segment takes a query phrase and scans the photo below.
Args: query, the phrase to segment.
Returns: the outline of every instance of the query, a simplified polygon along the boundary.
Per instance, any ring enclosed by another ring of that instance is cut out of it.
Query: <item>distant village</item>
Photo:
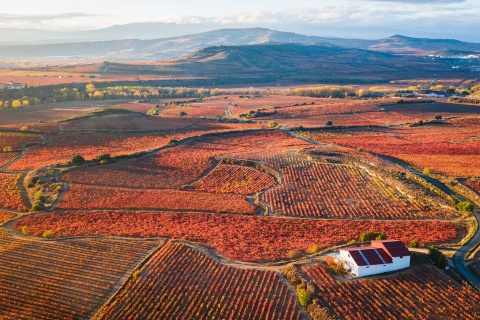
[[[17,90],[25,89],[27,86],[27,85],[23,83],[9,82],[9,84],[0,84],[0,89],[4,89]]]

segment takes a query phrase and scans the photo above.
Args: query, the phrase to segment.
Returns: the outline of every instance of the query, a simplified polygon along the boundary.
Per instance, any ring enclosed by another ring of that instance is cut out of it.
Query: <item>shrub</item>
[[[329,120],[330,121],[327,121],[325,125],[328,126],[332,126],[333,124],[333,122]]]
[[[429,175],[431,174],[431,169],[427,167],[425,168],[424,168],[422,172],[424,173],[422,174]]]
[[[319,252],[320,251],[320,247],[316,244],[312,244],[308,249],[308,251],[310,254],[314,254]]]
[[[447,259],[445,255],[439,250],[433,246],[432,245],[429,249],[429,251],[428,255],[434,262],[439,268],[443,268],[447,266]]]
[[[382,240],[386,239],[386,234],[382,232],[363,232],[360,236],[360,241],[363,242],[374,240]]]
[[[3,152],[12,152],[13,150],[11,146],[7,146],[3,148]]]
[[[43,194],[41,190],[40,190],[36,192],[35,191],[34,198],[35,200],[40,202],[44,203],[46,202],[46,198]]]
[[[29,234],[29,230],[27,226],[23,226],[21,229],[22,234],[26,236]]]
[[[175,139],[171,139],[169,142],[170,145],[174,145],[180,142],[178,141],[180,140]]]
[[[53,232],[51,230],[47,230],[43,232],[42,236],[47,239],[52,237],[53,236]]]
[[[299,286],[296,290],[300,304],[304,307],[308,306],[312,301],[312,298],[311,293],[306,290],[303,286]]]
[[[474,207],[473,204],[467,201],[463,202],[458,202],[456,206],[457,210],[465,212],[473,212]]]
[[[362,152],[363,150],[363,148],[362,147],[358,147],[357,150],[358,152]]]
[[[26,126],[22,126],[20,129],[20,131],[27,131],[28,129],[28,127]]]
[[[440,115],[435,115],[434,119],[435,117],[435,120],[441,120],[442,118],[442,116]]]
[[[268,123],[269,127],[274,128],[278,127],[278,123],[275,121],[271,121],[269,122]]]
[[[70,163],[71,162],[74,165],[79,165],[84,163],[85,161],[85,159],[80,155],[74,155],[71,159]]]
[[[300,256],[298,252],[294,250],[292,250],[288,252],[288,258],[290,259],[294,259]]]
[[[179,116],[183,117],[188,115],[187,114],[187,113],[183,111],[182,110],[179,114]]]
[[[44,203],[38,200],[36,201],[35,201],[31,209],[32,212],[42,211],[46,208],[45,207]]]
[[[419,246],[419,241],[417,239],[413,239],[410,243],[410,247],[414,248],[418,248]]]
[[[95,157],[96,162],[97,161],[101,161],[100,162],[103,160],[109,160],[111,159],[111,155],[107,153],[103,153],[105,154],[100,154]]]

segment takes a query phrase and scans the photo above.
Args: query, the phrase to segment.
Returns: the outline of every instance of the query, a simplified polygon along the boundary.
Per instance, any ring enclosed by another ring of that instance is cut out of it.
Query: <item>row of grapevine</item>
[[[274,214],[278,215],[327,218],[355,218],[396,219],[402,218],[411,219],[450,219],[456,216],[454,210],[434,209],[422,206],[404,199],[392,188],[356,167],[348,165],[317,163],[284,153],[268,154],[263,157],[266,163],[282,173],[284,180],[284,184],[268,191],[262,196],[262,200],[269,204]]]
[[[116,240],[96,239],[90,239],[51,243],[33,240],[19,240],[8,235],[4,230],[0,229],[0,319],[87,319],[98,308],[121,278],[135,263],[141,259],[151,250],[158,245],[153,242],[132,242]]]
[[[319,289],[318,298],[326,304],[336,317],[344,319],[478,319],[480,315],[480,294],[467,284],[459,284],[433,266],[424,266],[420,268],[403,272],[395,276],[376,279],[363,279],[348,281],[337,281],[320,265],[304,267],[302,269]]]
[[[223,265],[200,252],[181,244],[169,242],[141,269],[139,275],[134,275],[126,286],[100,314],[99,319],[265,319],[304,319],[300,312],[301,308],[297,302],[295,296],[285,283],[277,272],[242,269]]]
[[[33,235],[41,235],[46,230],[52,230],[54,235],[61,237],[94,235],[105,236],[164,237],[202,242],[230,258],[246,261],[273,261],[287,258],[289,251],[294,250],[299,253],[305,253],[312,244],[317,244],[321,249],[348,242],[353,239],[359,239],[361,233],[365,231],[385,232],[389,238],[409,243],[416,238],[423,245],[433,243],[437,244],[450,241],[457,237],[457,228],[453,223],[437,221],[388,221],[352,220],[297,219],[240,215],[222,215],[203,213],[139,212],[71,211],[71,212],[41,214],[29,216],[15,223],[17,230],[26,224]]]
[[[206,176],[192,185],[195,190],[218,193],[231,193],[247,195],[255,193],[269,188],[275,185],[276,183],[275,179],[268,174],[250,167],[233,165],[219,164],[215,169]]]
[[[0,167],[2,167],[9,163],[15,159],[20,155],[20,152],[1,152],[1,149],[0,152]]]
[[[39,142],[43,139],[42,135],[38,134],[17,133],[15,132],[0,132],[0,151],[7,147],[11,147],[13,150],[22,149],[24,145],[30,143]]]

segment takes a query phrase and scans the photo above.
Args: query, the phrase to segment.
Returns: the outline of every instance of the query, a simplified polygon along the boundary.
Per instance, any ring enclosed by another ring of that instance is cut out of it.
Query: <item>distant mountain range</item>
[[[212,46],[252,45],[267,43],[294,43],[308,45],[326,43],[347,48],[352,48],[406,55],[421,55],[432,54],[444,50],[453,50],[459,52],[480,52],[480,44],[463,42],[456,40],[414,38],[398,35],[378,40],[345,39],[310,36],[261,28],[251,28],[247,29],[223,29],[187,35],[150,40],[137,40],[133,39],[105,41],[68,42],[64,43],[13,45],[5,44],[0,46],[0,57],[4,59],[64,58],[94,60],[163,60],[188,54]],[[100,33],[106,36],[112,33],[121,32],[123,26],[118,26],[111,29],[102,29],[91,34],[96,36]],[[163,33],[171,33],[180,32],[178,28],[168,31],[168,27]],[[184,32],[190,30],[188,25],[184,25]],[[141,24],[138,28],[143,29],[146,24]],[[124,36],[128,37],[129,33],[125,31]]]

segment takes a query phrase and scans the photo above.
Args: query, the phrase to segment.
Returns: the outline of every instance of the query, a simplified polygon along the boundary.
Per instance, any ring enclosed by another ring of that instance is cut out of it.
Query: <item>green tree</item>
[[[333,122],[329,120],[330,121],[327,121],[325,125],[328,126],[332,126],[333,124]]]
[[[448,262],[446,256],[439,250],[433,246],[432,245],[429,249],[429,251],[428,255],[434,262],[439,268],[443,268],[447,266]]]
[[[84,163],[85,161],[85,159],[80,155],[74,155],[71,159],[70,163],[71,162],[74,165],[79,165]]]
[[[22,234],[26,236],[29,234],[29,230],[27,226],[23,226],[21,229]]]
[[[419,241],[417,239],[413,239],[410,243],[410,247],[414,248],[418,248],[419,246]]]
[[[311,293],[301,286],[298,286],[296,290],[299,302],[304,307],[308,306],[312,301]]]

